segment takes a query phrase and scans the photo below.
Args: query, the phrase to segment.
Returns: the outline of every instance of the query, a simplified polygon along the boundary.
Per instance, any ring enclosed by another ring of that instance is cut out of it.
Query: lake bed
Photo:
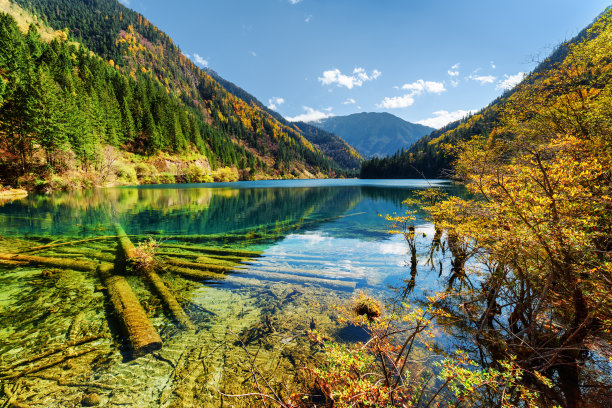
[[[403,200],[431,184],[416,180],[295,180],[186,185],[125,187],[46,196],[32,196],[0,206],[0,252],[87,262],[113,262],[117,248],[115,224],[119,224],[135,244],[155,240],[157,256],[169,267],[159,274],[194,326],[194,331],[179,328],[145,278],[129,273],[125,278],[163,342],[162,348],[138,358],[132,357],[122,329],[109,302],[108,289],[95,271],[81,271],[15,262],[0,266],[0,363],[7,384],[30,406],[78,406],[85,395],[96,394],[103,406],[221,406],[223,400],[229,406],[249,406],[247,399],[223,396],[253,391],[250,359],[277,388],[291,390],[300,369],[312,361],[314,351],[306,333],[313,328],[339,341],[359,341],[363,334],[337,321],[338,312],[359,290],[385,301],[394,297],[393,287],[401,288],[409,275],[409,251],[403,236],[389,234],[385,214],[404,214]],[[199,264],[225,271],[220,278],[196,279],[176,272],[187,265],[195,269]],[[410,296],[418,297],[439,287],[438,274],[424,275]],[[417,219],[420,232],[433,236],[433,226]],[[436,180],[434,186],[453,190],[451,183]],[[425,265],[426,249],[419,248],[419,264]],[[28,360],[57,349],[56,353]]]

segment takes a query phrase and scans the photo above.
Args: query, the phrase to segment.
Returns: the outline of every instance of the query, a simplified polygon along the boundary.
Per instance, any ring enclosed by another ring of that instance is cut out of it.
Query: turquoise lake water
[[[79,401],[86,393],[96,392],[105,406],[178,406],[192,400],[193,406],[217,406],[224,401],[239,407],[242,400],[221,395],[242,393],[248,386],[247,350],[261,359],[261,370],[289,389],[295,370],[310,359],[305,331],[314,326],[334,339],[354,341],[364,334],[337,323],[337,307],[347,303],[360,290],[385,301],[392,299],[410,278],[408,247],[402,235],[390,235],[384,214],[402,214],[408,209],[400,203],[418,190],[434,186],[453,193],[456,188],[447,181],[391,180],[300,180],[126,187],[47,196],[32,196],[0,206],[0,253],[13,253],[37,246],[108,237],[65,246],[51,247],[27,254],[54,258],[100,262],[115,257],[116,245],[113,223],[119,222],[135,244],[154,238],[162,259],[184,259],[192,264],[216,262],[231,269],[224,279],[188,279],[169,270],[160,274],[197,329],[191,332],[178,329],[147,283],[134,274],[126,278],[165,344],[159,351],[134,359],[129,357],[126,342],[110,307],[105,287],[95,273],[27,264],[0,265],[0,320],[6,323],[0,329],[0,367],[8,368],[31,356],[88,336],[104,336],[89,343],[93,350],[43,371],[41,377],[23,376],[21,386],[28,385],[21,397],[32,406],[65,406]],[[427,248],[418,246],[419,271],[411,297],[417,298],[440,287],[439,273],[426,264]],[[417,211],[417,230],[431,238],[434,229]],[[39,368],[50,356],[23,366]],[[78,353],[83,346],[74,347],[69,350]],[[7,371],[21,373],[17,366]]]

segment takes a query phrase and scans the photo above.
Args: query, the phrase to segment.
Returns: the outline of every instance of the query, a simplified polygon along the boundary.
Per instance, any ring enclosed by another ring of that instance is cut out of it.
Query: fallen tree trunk
[[[166,265],[164,269],[190,279],[201,281],[202,280],[225,280],[236,283],[249,285],[250,280],[244,278],[250,276],[256,277],[256,280],[264,280],[281,281],[303,283],[311,283],[333,288],[351,291],[355,289],[357,283],[346,281],[336,280],[274,272],[251,270],[247,270],[239,268],[232,269],[236,272],[243,272],[238,275],[226,275],[203,270],[170,265]]]
[[[50,244],[34,247],[28,249],[21,252],[29,252],[38,251],[44,249],[62,246],[70,245],[74,245],[80,243],[96,241],[105,240],[115,238],[115,236],[103,236],[101,237],[92,238],[86,239],[77,240],[66,242],[56,243],[54,242]]]
[[[85,350],[76,352],[72,354],[65,355],[56,360],[42,365],[37,367],[33,367],[22,371],[17,373],[10,373],[0,378],[3,381],[10,380],[22,377],[26,375],[34,373],[48,369],[56,366],[70,359],[77,358],[92,352],[97,351],[96,347]]]
[[[225,265],[221,265],[208,263],[190,262],[181,260],[176,258],[167,257],[163,260],[168,264],[173,266],[177,266],[182,268],[186,268],[202,270],[214,272],[222,274],[224,273],[231,272],[239,264],[235,264],[231,266]]]
[[[113,269],[113,265],[108,263],[101,263],[98,268],[98,272],[107,289],[111,304],[115,315],[119,321],[124,333],[130,344],[135,357],[143,355],[153,351],[158,350],[162,347],[162,340],[146,314],[125,278],[122,276],[112,274]]]
[[[207,271],[169,265],[163,267],[168,271],[172,272],[187,278],[198,280],[219,280],[226,279],[227,275]]]
[[[139,272],[143,274],[153,287],[178,325],[185,329],[193,330],[195,327],[174,296],[166,286],[162,279],[155,271],[153,264],[149,267],[140,268]],[[115,227],[117,234],[120,247],[125,257],[126,262],[129,263],[137,256],[135,247],[119,223],[115,223]]]
[[[246,258],[250,258],[262,256],[260,251],[243,250],[241,249],[213,247],[207,246],[186,245],[176,244],[163,243],[159,246],[170,248],[174,248],[188,250],[198,252],[202,252],[210,254],[236,256]]]
[[[69,255],[87,257],[85,258],[94,259],[106,262],[114,262],[115,258],[115,255],[109,252],[99,251],[89,249],[81,248],[70,248],[66,247],[64,248],[51,249],[51,251],[61,257]],[[46,251],[43,253],[47,253]]]
[[[65,344],[51,349],[44,352],[28,358],[24,360],[19,361],[7,367],[1,369],[2,372],[7,372],[16,368],[20,366],[27,365],[31,363],[57,353],[65,351],[68,347],[72,347],[98,340],[105,337],[104,335],[92,335],[76,340],[72,340]]]
[[[9,261],[26,262],[30,264],[53,267],[57,268],[70,269],[80,271],[95,271],[98,263],[82,260],[75,260],[64,258],[58,258],[29,255],[15,254],[0,254],[0,260]]]
[[[162,345],[162,340],[150,321],[128,283],[123,276],[112,275],[113,265],[109,263],[97,263],[88,261],[15,254],[0,254],[0,260],[17,261],[30,264],[82,271],[93,271],[97,270],[107,289],[115,317],[116,316],[125,335],[131,346],[134,356],[139,356],[160,349]]]
[[[332,287],[338,289],[353,291],[356,287],[356,282],[329,279],[291,274],[266,271],[250,270],[245,270],[243,275],[239,276],[255,276],[260,279],[271,280],[277,282],[279,281],[316,284],[321,286]]]
[[[204,259],[206,260],[201,262],[213,263],[218,264],[236,264],[250,262],[253,260],[253,257],[242,257],[230,255],[218,255],[206,253],[180,250],[180,252],[164,251],[157,251],[157,255],[169,256],[170,257],[197,259]]]

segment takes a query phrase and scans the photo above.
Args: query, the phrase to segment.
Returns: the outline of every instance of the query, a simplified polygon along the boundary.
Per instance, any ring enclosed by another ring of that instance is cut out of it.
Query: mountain
[[[423,137],[406,150],[397,152],[384,158],[373,158],[363,163],[360,173],[360,178],[446,178],[454,176],[453,163],[456,157],[456,146],[479,135],[488,136],[500,125],[503,113],[512,99],[527,96],[531,91],[531,86],[541,77],[553,77],[558,66],[564,62],[572,47],[586,39],[589,26],[571,40],[561,44],[525,78],[520,84],[505,92],[480,111],[438,129]]]
[[[388,113],[372,113],[358,113],[345,116],[334,116],[311,124],[325,130],[337,134],[345,140],[365,157],[384,156],[392,154],[403,148],[407,148],[423,136],[432,132],[433,128],[408,122]]]
[[[293,125],[299,129],[309,141],[315,145],[327,156],[331,158],[343,168],[358,171],[364,159],[357,150],[336,134],[331,133],[312,125],[304,122],[294,122]]]
[[[69,0],[0,0],[0,10],[5,12],[0,20],[0,176],[1,182],[13,184],[40,184],[56,176],[65,179],[65,172],[80,170],[78,177],[91,177],[94,184],[101,184],[107,179],[92,178],[107,166],[111,178],[152,173],[151,183],[162,173],[169,173],[174,181],[199,180],[188,173],[200,174],[226,168],[242,179],[263,178],[332,176],[342,173],[342,168],[308,140],[298,129],[259,103],[238,87],[231,92],[214,77],[191,62],[168,36],[139,14],[112,0],[81,1]],[[141,171],[134,168],[142,159],[150,169]],[[114,157],[109,161],[108,149],[115,150]]]
[[[230,93],[237,97],[269,114],[282,124],[286,126],[292,127],[301,132],[308,141],[312,143],[344,170],[355,171],[359,170],[360,166],[364,159],[357,150],[336,134],[324,130],[320,128],[304,122],[289,122],[283,116],[267,107],[255,97],[233,83],[223,78],[212,69],[205,68],[205,71]]]

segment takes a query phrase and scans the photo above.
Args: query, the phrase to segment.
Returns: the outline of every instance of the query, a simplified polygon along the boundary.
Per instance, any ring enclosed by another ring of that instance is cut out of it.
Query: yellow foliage
[[[580,394],[577,381],[567,381],[565,376],[569,367],[579,375],[585,364],[582,356],[587,355],[593,344],[598,344],[598,353],[612,353],[611,341],[612,317],[610,232],[612,228],[612,184],[610,180],[612,159],[612,11],[608,11],[594,25],[584,40],[570,47],[567,57],[551,69],[535,74],[511,96],[501,112],[502,123],[487,137],[477,137],[460,145],[456,169],[475,199],[468,200],[456,197],[429,208],[438,224],[465,243],[478,255],[477,262],[488,267],[481,286],[492,289],[487,293],[465,294],[473,311],[478,303],[485,310],[504,304],[504,316],[497,316],[501,311],[471,317],[478,321],[480,339],[496,360],[519,355],[521,367],[537,372],[542,366],[547,368],[547,380],[556,378],[565,398],[570,400]],[[501,324],[504,330],[493,328]]]

